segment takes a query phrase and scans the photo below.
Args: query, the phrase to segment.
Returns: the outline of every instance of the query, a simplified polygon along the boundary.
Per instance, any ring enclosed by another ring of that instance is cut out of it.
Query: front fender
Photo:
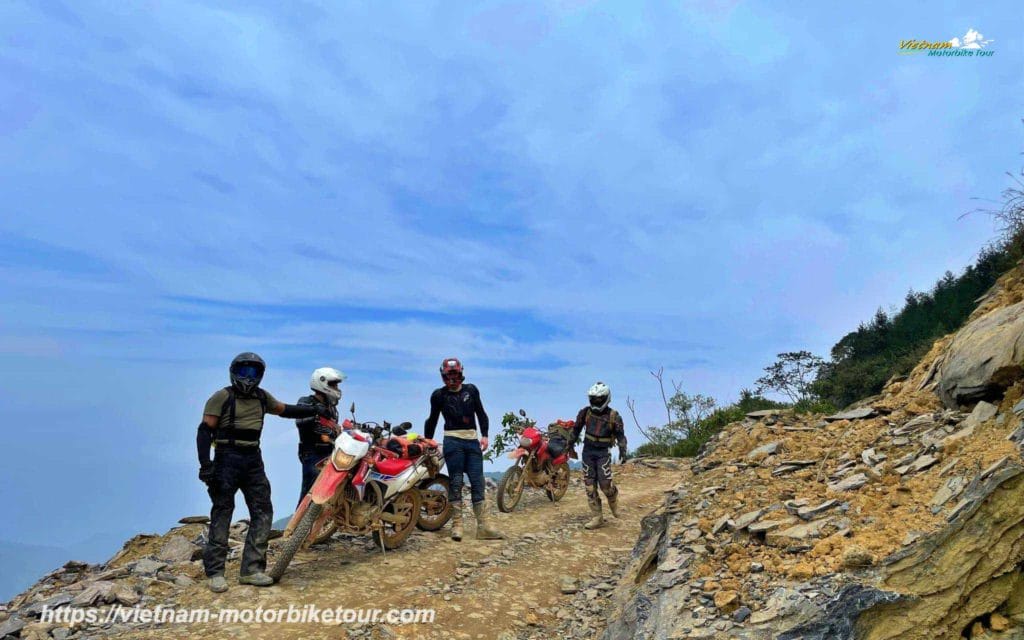
[[[348,470],[342,471],[338,471],[333,465],[328,463],[324,467],[318,476],[310,491],[310,495],[313,503],[319,504],[323,504],[329,501],[335,494],[338,488],[345,480],[349,474]]]

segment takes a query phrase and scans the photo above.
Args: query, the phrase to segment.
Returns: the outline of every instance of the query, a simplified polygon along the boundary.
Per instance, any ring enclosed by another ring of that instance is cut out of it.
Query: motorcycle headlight
[[[332,455],[331,461],[333,466],[340,471],[349,469],[353,467],[357,459],[356,456],[346,453],[340,449],[336,449]]]
[[[527,448],[527,449],[531,447],[533,442],[530,438],[524,436],[520,438],[519,446],[523,448]]]

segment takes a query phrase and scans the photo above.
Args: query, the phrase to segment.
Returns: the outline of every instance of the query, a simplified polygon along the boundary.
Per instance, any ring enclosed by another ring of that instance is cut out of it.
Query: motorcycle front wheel
[[[421,498],[418,488],[413,488],[398,494],[390,503],[385,506],[380,516],[381,528],[373,532],[374,542],[388,551],[401,546],[413,531],[419,518]]]
[[[434,478],[428,478],[423,480],[418,487],[421,497],[420,515],[416,524],[417,528],[426,531],[436,531],[442,528],[452,516],[452,506],[448,499],[449,479],[446,474],[440,474]]]
[[[500,511],[508,513],[515,509],[523,493],[523,481],[522,483],[523,467],[518,463],[508,469],[502,476],[497,487],[497,505]]]
[[[312,532],[310,545],[323,544],[329,541],[338,530],[338,523],[332,518],[318,527],[316,531]]]
[[[313,526],[314,522],[318,519],[324,506],[313,502],[308,508],[286,541],[276,561],[269,574],[275,582],[279,581],[297,552],[303,544]]]
[[[570,471],[568,463],[563,463],[558,465],[555,465],[550,483],[551,488],[545,490],[547,497],[554,502],[560,500],[565,494],[568,488],[570,480]]]

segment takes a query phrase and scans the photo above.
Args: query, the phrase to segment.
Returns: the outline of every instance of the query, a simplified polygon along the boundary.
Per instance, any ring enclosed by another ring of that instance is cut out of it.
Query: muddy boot
[[[452,505],[451,528],[451,539],[454,541],[461,541],[463,534],[463,517],[462,502],[453,502]]]
[[[601,527],[604,522],[602,515],[602,509],[600,503],[591,506],[591,513],[593,517],[587,523],[583,524],[586,529],[595,529]]]
[[[617,519],[619,516],[617,500],[618,498],[618,491],[607,497],[609,509],[612,516]]]
[[[585,529],[595,529],[601,527],[603,523],[601,499],[599,495],[597,495],[596,488],[594,488],[594,493],[588,496],[588,502],[592,516],[591,520],[584,524]]]
[[[261,587],[266,587],[274,584],[274,580],[266,574],[262,572],[257,572],[244,576],[240,576],[238,580],[239,584],[256,586]]]
[[[487,516],[484,502],[473,503],[473,509],[477,524],[477,532],[476,537],[480,540],[495,540],[506,539],[504,534],[490,528],[487,523]]]
[[[222,593],[228,591],[228,583],[223,575],[216,575],[210,577],[208,581],[208,588],[215,593]]]

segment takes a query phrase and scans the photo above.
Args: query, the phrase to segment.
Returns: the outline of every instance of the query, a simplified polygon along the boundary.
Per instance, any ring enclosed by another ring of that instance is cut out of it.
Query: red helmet
[[[456,384],[461,383],[464,379],[463,367],[460,361],[455,358],[448,358],[443,361],[440,367],[440,371],[442,379],[446,384]]]

